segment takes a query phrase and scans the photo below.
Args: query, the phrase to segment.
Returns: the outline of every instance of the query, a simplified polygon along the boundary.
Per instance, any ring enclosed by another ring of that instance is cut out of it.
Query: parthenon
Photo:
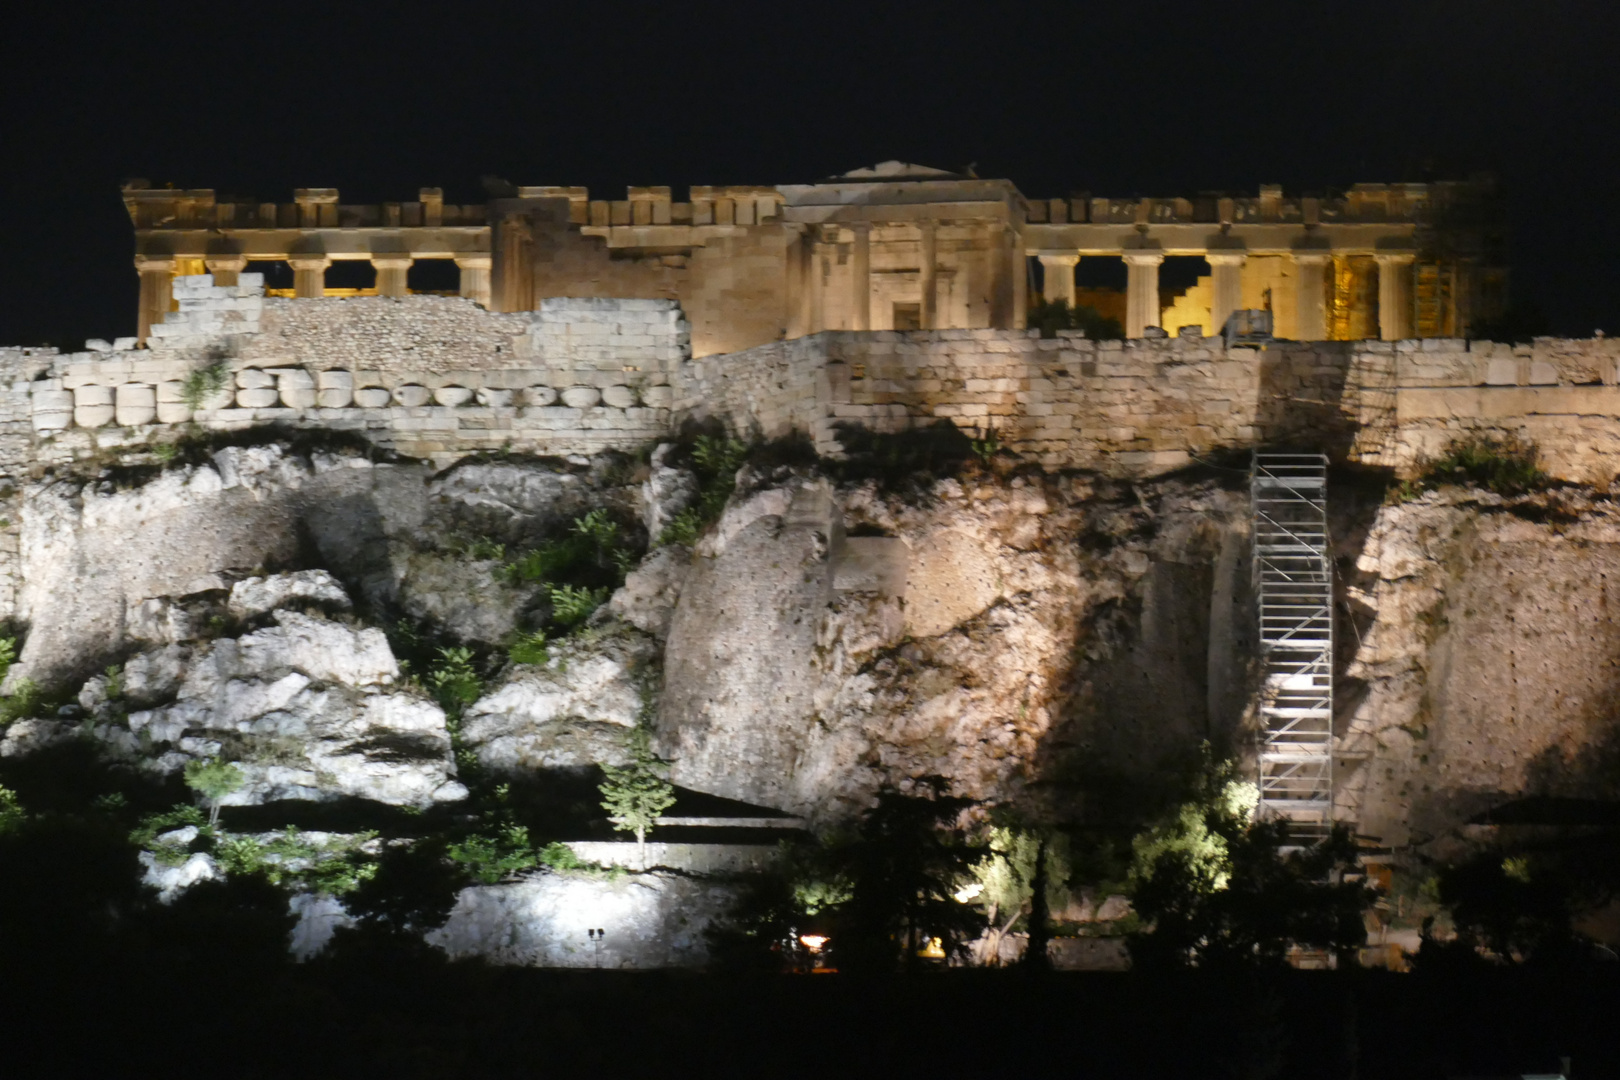
[[[1501,313],[1507,281],[1502,239],[1491,223],[1489,184],[1477,181],[1428,184],[1360,184],[1331,195],[1286,197],[1279,186],[1262,186],[1255,198],[1212,194],[1187,198],[1025,197],[1012,182],[891,161],[809,184],[691,187],[685,202],[674,202],[669,187],[631,187],[623,200],[596,200],[585,188],[491,183],[486,204],[447,205],[438,188],[422,188],[415,201],[346,205],[335,188],[298,188],[291,203],[271,203],[130,181],[122,193],[136,231],[140,340],[174,308],[173,279],[206,272],[227,286],[244,270],[283,267],[293,297],[409,294],[413,268],[435,261],[456,267],[459,294],[497,312],[535,310],[547,296],[678,300],[690,323],[693,356],[726,353],[827,330],[1023,328],[1032,297],[1089,306],[1119,318],[1128,338],[1191,327],[1215,334],[1235,309],[1268,309],[1276,336],[1299,341],[1460,337]],[[338,262],[371,264],[372,285],[332,288],[326,271]],[[1166,259],[1189,260],[1192,272],[1180,290],[1160,287]],[[1095,270],[1123,279],[1089,286],[1076,280]]]

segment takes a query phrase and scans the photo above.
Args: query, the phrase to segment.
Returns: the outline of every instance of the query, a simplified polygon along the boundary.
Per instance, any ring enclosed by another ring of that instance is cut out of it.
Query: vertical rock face
[[[1097,489],[1087,479],[981,478],[969,484],[944,479],[919,498],[886,494],[871,485],[837,488],[802,478],[739,497],[694,560],[670,626],[659,731],[677,783],[830,821],[856,814],[880,787],[940,774],[963,795],[997,801],[1020,798],[1031,781],[1077,782],[1089,775],[1139,776],[1192,753],[1206,737],[1230,743],[1245,708],[1248,604],[1243,496],[1204,483]]]
[[[1612,797],[1620,747],[1620,624],[1620,515],[1609,500],[1570,490],[1507,500],[1485,493],[1448,489],[1379,511],[1361,554],[1348,597],[1360,627],[1358,647],[1348,667],[1340,724],[1345,771],[1341,800],[1366,832],[1398,845],[1431,840],[1480,812],[1521,796]]]

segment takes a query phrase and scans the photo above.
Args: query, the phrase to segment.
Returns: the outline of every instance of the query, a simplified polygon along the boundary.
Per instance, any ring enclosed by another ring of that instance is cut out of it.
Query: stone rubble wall
[[[224,288],[202,275],[175,281],[177,307],[141,350],[129,338],[61,356],[50,350],[0,349],[0,469],[13,476],[108,449],[145,443],[170,424],[228,431],[270,423],[354,432],[379,445],[442,464],[469,453],[500,450],[561,455],[633,450],[668,435],[688,419],[718,419],[734,430],[772,437],[803,432],[822,453],[837,453],[842,424],[886,432],[945,420],[1051,468],[1087,468],[1123,475],[1153,475],[1257,444],[1323,445],[1337,458],[1389,466],[1408,476],[1462,434],[1514,435],[1539,444],[1547,470],[1564,479],[1606,484],[1620,469],[1620,341],[1541,339],[1526,347],[1446,339],[1234,345],[1196,336],[1111,343],[1004,330],[836,331],[693,360],[690,329],[675,300],[553,297],[534,312],[494,314],[463,298],[266,299],[256,274]],[[194,411],[186,402],[185,380],[214,365],[224,373],[223,387]]]

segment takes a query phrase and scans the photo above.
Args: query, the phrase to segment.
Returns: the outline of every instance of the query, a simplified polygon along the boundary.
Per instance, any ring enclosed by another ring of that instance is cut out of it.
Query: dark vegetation
[[[1030,305],[1025,324],[1030,328],[1039,330],[1043,338],[1055,338],[1059,331],[1078,331],[1091,340],[1124,340],[1124,329],[1117,319],[1104,316],[1092,306],[1082,305],[1071,308],[1066,300],[1049,301],[1038,300]]]
[[[1550,478],[1538,465],[1539,454],[1535,445],[1511,436],[1501,437],[1478,435],[1454,441],[1440,457],[1425,463],[1417,485],[1427,490],[1446,484],[1479,487],[1504,496],[1523,494],[1549,486]]]

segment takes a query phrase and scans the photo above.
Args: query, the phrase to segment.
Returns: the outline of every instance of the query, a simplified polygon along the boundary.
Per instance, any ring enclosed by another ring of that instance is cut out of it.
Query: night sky
[[[1495,172],[1509,195],[1515,300],[1537,304],[1558,333],[1620,332],[1620,205],[1614,147],[1620,139],[1620,9],[1604,0],[1408,0],[1404,2],[976,4],[968,13],[946,4],[585,4],[219,3],[28,4],[9,13],[0,46],[0,148],[5,160],[0,343],[75,346],[84,339],[134,333],[133,240],[117,187],[128,176],[289,202],[294,186],[339,186],[345,203],[414,198],[419,186],[443,186],[448,202],[482,201],[482,175],[524,184],[588,184],[596,197],[617,198],[631,184],[758,183],[805,181],[892,157],[1014,180],[1027,195],[1182,195],[1215,188],[1252,194],[1260,183],[1282,183],[1288,193]]]

